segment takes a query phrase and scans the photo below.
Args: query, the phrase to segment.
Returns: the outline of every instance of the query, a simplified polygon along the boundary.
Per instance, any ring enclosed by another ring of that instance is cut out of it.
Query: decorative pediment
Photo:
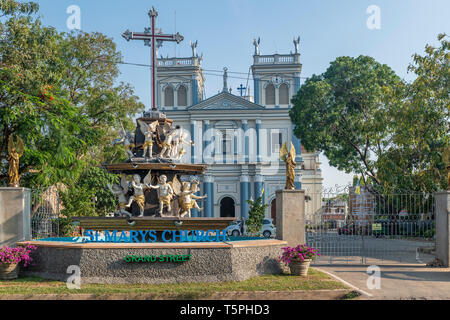
[[[178,75],[175,76],[159,77],[158,80],[160,83],[169,83],[178,82],[189,83],[191,79],[187,77],[183,77]]]
[[[265,108],[240,97],[234,95],[226,92],[222,92],[187,109],[190,111],[203,110],[264,110]]]

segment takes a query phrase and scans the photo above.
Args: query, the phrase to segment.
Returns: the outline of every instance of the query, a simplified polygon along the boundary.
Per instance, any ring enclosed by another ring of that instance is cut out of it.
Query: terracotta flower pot
[[[18,278],[18,269],[19,269],[17,264],[6,264],[0,263],[0,280],[10,280]]]
[[[290,271],[291,271],[291,275],[303,276],[307,276],[308,271],[311,261],[311,259],[305,259],[304,261],[296,260],[292,260],[289,265]]]

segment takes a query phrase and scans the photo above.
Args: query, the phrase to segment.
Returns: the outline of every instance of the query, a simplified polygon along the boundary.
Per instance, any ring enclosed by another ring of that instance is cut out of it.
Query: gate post
[[[276,193],[276,239],[287,241],[288,245],[292,247],[297,245],[306,243],[305,230],[305,190],[278,190]]]
[[[436,258],[443,262],[444,267],[450,267],[450,191],[446,191],[442,192],[435,193],[435,219],[436,241]]]
[[[13,246],[18,242],[31,240],[31,222],[30,217],[31,195],[31,190],[24,188],[18,188],[9,187],[5,188],[0,188],[0,247],[5,245],[8,246]]]

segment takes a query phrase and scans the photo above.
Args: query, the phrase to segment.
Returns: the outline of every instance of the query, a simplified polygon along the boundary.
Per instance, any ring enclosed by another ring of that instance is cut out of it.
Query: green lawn
[[[163,284],[158,285],[154,284],[132,284],[120,285],[90,284],[82,285],[80,290],[69,290],[64,282],[44,280],[40,278],[21,278],[9,281],[0,281],[0,295],[11,294],[31,295],[36,294],[91,294],[95,295],[132,293],[133,294],[150,294],[154,297],[170,295],[179,298],[198,298],[207,297],[210,293],[221,292],[264,291],[319,290],[348,289],[341,283],[336,281],[327,275],[311,268],[307,277],[292,276],[288,274],[274,275],[268,275],[252,278],[245,281],[237,282],[203,283],[185,283]]]

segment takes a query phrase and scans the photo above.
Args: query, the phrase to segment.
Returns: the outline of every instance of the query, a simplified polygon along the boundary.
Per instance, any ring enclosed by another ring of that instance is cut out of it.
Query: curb
[[[253,291],[231,292],[219,292],[213,293],[207,296],[197,296],[199,297],[176,295],[169,295],[165,294],[161,295],[151,294],[110,294],[106,295],[86,294],[63,294],[65,295],[51,294],[23,295],[24,294],[1,295],[0,300],[4,300],[8,301],[15,300],[69,300],[73,301],[82,300],[341,300],[351,291],[346,289],[336,289],[336,290],[288,291]]]
[[[362,290],[346,281],[339,277],[329,272],[319,268],[314,267],[315,270],[322,272],[328,275],[338,281],[351,288],[355,291],[364,296],[368,298],[372,298],[374,297],[373,295]]]

